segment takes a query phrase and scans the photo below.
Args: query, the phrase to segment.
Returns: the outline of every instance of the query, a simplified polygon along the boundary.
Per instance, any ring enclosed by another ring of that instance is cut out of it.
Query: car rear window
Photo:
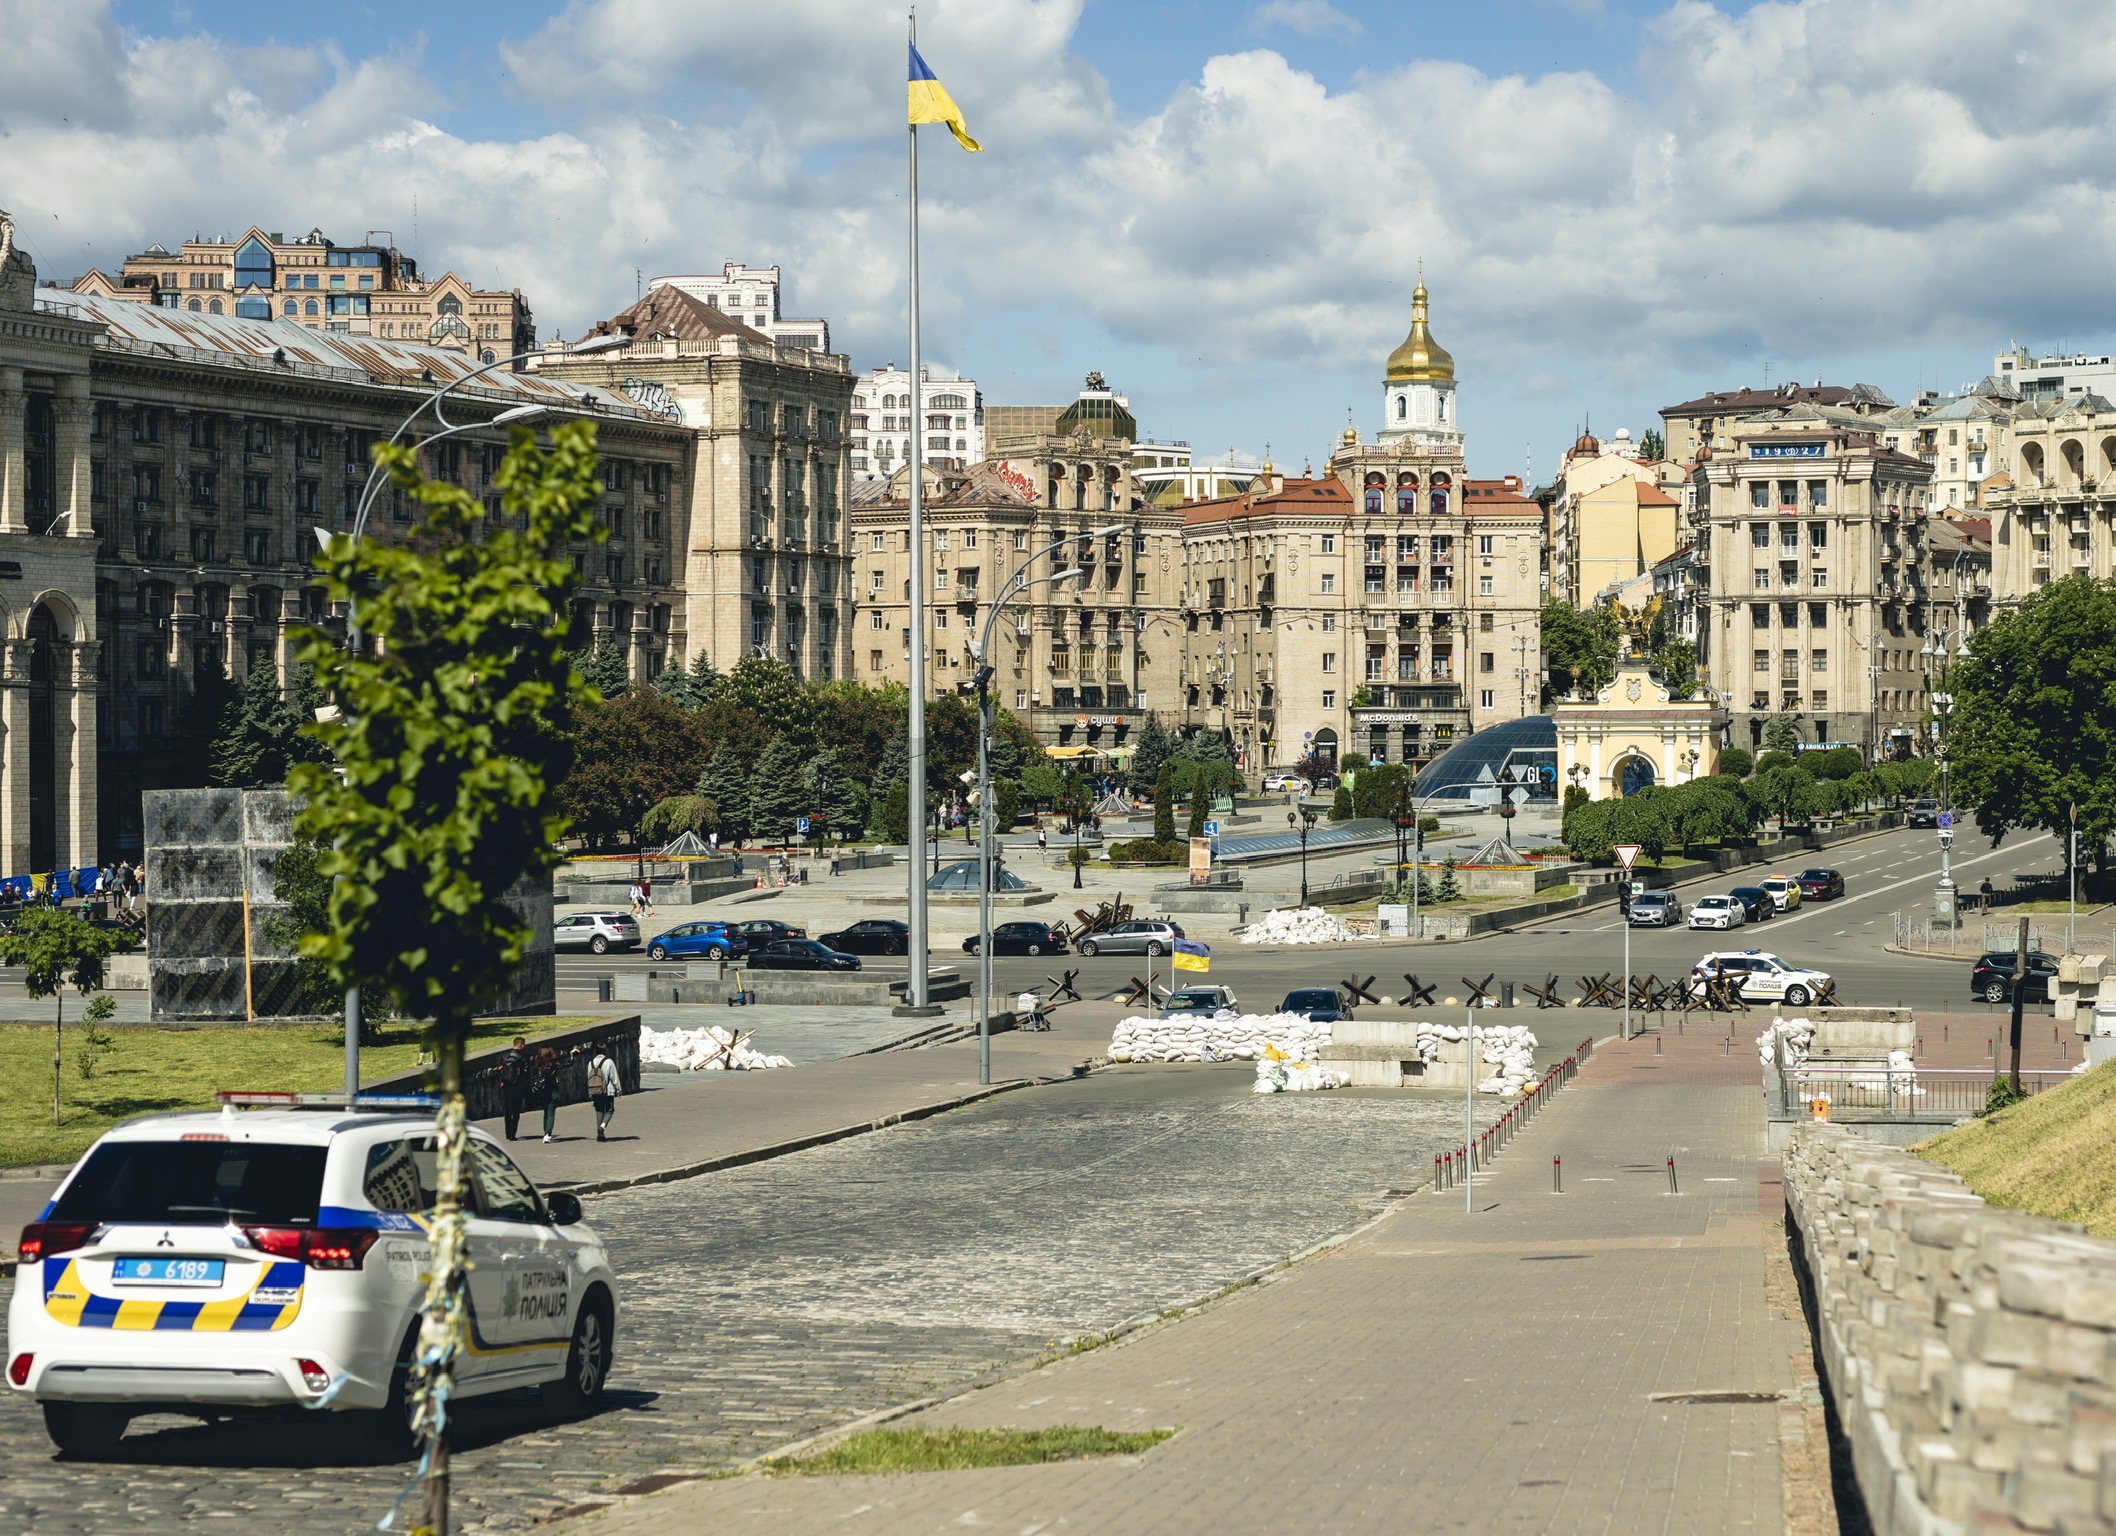
[[[1286,1001],[1287,1009],[1312,1008],[1334,1008],[1338,1006],[1338,997],[1334,992],[1326,990],[1304,990],[1291,993]]]
[[[224,1141],[107,1141],[95,1149],[55,1204],[50,1220],[220,1226],[232,1221],[273,1225],[313,1225],[320,1205],[327,1150],[324,1146]]]
[[[1826,869],[1812,869],[1802,873],[1801,879],[1817,880],[1826,881],[1833,878],[1834,872]]]

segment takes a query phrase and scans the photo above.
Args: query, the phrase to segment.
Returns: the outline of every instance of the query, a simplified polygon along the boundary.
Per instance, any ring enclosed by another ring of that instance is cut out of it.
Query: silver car
[[[1186,937],[1180,926],[1166,920],[1150,919],[1121,922],[1108,931],[1081,940],[1076,949],[1084,957],[1101,953],[1158,956],[1171,953],[1175,940]]]
[[[1639,892],[1630,899],[1628,922],[1634,926],[1671,926],[1684,921],[1684,909],[1680,901],[1670,893],[1662,891]]]
[[[570,914],[557,918],[554,925],[553,948],[560,951],[584,949],[599,955],[614,949],[637,949],[640,943],[640,928],[629,913],[606,911]]]

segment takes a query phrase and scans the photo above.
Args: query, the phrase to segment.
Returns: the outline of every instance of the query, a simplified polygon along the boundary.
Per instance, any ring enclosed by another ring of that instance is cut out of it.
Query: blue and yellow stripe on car
[[[153,1300],[93,1294],[80,1274],[78,1262],[69,1259],[58,1275],[45,1284],[46,1313],[62,1324],[87,1328],[148,1331],[275,1331],[291,1324],[299,1314],[306,1271],[302,1263],[277,1261],[261,1267],[258,1279],[244,1296],[214,1301]],[[259,1292],[293,1292],[292,1301],[254,1301]]]

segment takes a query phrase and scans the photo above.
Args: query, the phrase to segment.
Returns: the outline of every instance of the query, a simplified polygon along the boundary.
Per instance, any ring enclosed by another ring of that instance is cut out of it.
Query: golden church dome
[[[1385,379],[1389,382],[1436,381],[1452,382],[1455,378],[1454,362],[1451,355],[1432,338],[1428,324],[1428,293],[1421,280],[1413,294],[1413,313],[1411,329],[1404,342],[1389,355]]]

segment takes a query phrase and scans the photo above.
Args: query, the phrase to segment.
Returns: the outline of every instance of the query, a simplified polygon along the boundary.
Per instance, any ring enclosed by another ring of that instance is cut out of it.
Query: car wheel
[[[899,955],[908,956],[908,941],[901,941],[889,947],[886,952],[891,955]]]
[[[592,953],[599,955],[607,953],[609,946],[608,940],[600,934],[591,939],[588,947]]]
[[[965,947],[966,953],[974,956],[980,953],[981,945],[977,940],[973,939],[966,942]]]
[[[1032,942],[1026,946],[1026,953],[1030,956],[1039,956],[1042,952],[1042,945]]]
[[[1158,941],[1148,941],[1145,951],[1148,956],[1162,956],[1166,951],[1163,945]]]
[[[1082,941],[1078,947],[1078,953],[1084,957],[1093,957],[1099,953],[1099,946],[1095,941]]]
[[[715,960],[725,959],[728,953],[727,949],[721,945],[713,945],[708,948],[706,952],[708,958]]]
[[[369,1452],[383,1460],[395,1463],[410,1459],[417,1449],[417,1441],[413,1426],[414,1408],[411,1395],[411,1366],[417,1351],[420,1325],[414,1321],[398,1350],[383,1408],[358,1414],[360,1436]]]
[[[664,945],[657,943],[649,947],[648,954],[650,959],[656,961],[665,961],[668,957],[668,951]]]
[[[576,1319],[563,1377],[543,1384],[541,1391],[546,1412],[554,1418],[569,1419],[581,1417],[593,1411],[601,1400],[612,1357],[611,1325],[608,1304],[599,1290],[586,1297]]]
[[[1784,995],[1784,1001],[1789,1006],[1797,1008],[1806,1006],[1809,1002],[1811,994],[1804,986],[1795,985],[1787,988]]]
[[[2002,982],[1993,982],[1986,985],[1983,992],[1984,999],[1991,1003],[2004,1003],[2009,999],[2006,985]]]
[[[131,1411],[119,1405],[60,1402],[48,1402],[42,1405],[47,1434],[63,1458],[71,1460],[98,1460],[107,1458],[114,1452],[130,1421]]]

